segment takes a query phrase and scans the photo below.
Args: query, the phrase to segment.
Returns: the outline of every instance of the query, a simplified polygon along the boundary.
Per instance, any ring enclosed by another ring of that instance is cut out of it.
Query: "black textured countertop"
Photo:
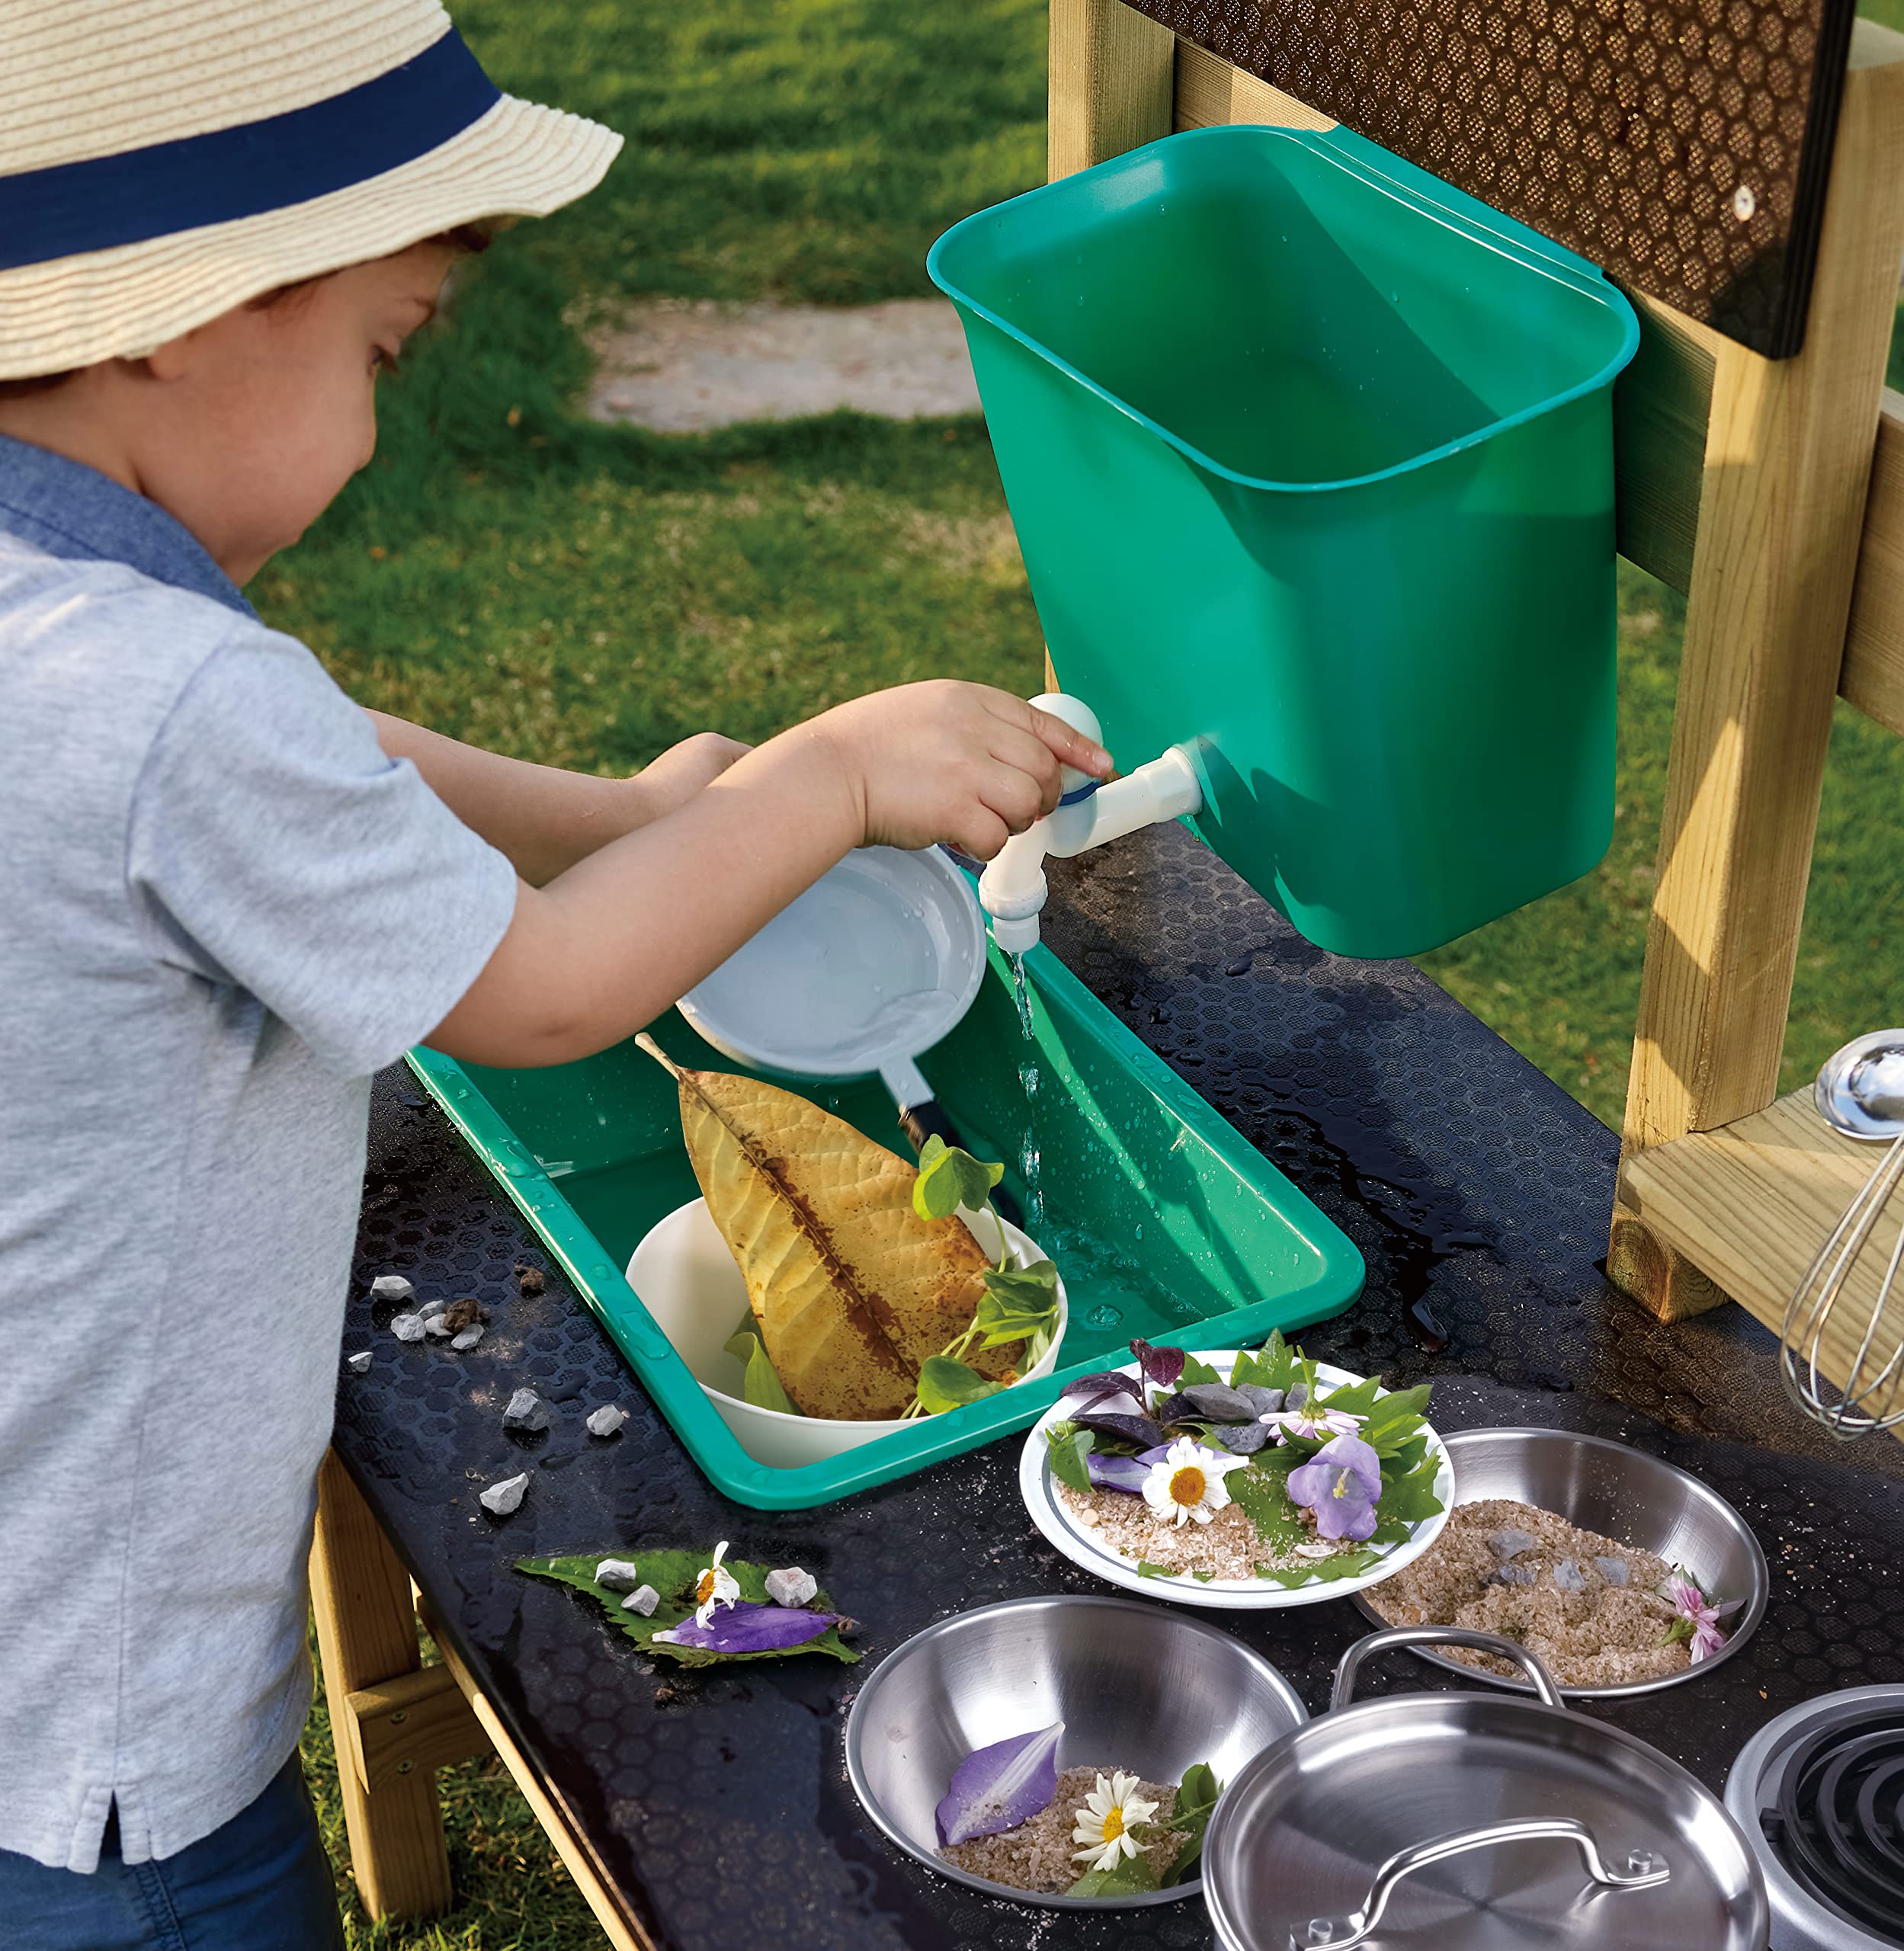
[[[1016,1436],[843,1504],[784,1514],[745,1511],[711,1490],[585,1309],[552,1270],[544,1294],[518,1296],[513,1266],[549,1256],[404,1072],[379,1081],[348,1350],[374,1349],[370,1373],[341,1378],[335,1443],[452,1641],[582,1832],[632,1919],[668,1951],[728,1951],[742,1938],[784,1951],[1200,1950],[1213,1941],[1200,1901],[1088,1919],[980,1898],[924,1871],[871,1831],[846,1783],[840,1741],[845,1707],[870,1665],[928,1623],[982,1603],[1040,1592],[1104,1591],[1033,1532],[1016,1491]],[[1771,1607],[1755,1638],[1708,1677],[1597,1712],[1675,1757],[1716,1789],[1748,1735],[1780,1710],[1835,1687],[1904,1680],[1904,1446],[1885,1437],[1841,1447],[1786,1404],[1765,1333],[1736,1308],[1662,1329],[1611,1290],[1601,1274],[1617,1148],[1607,1130],[1411,966],[1340,961],[1306,944],[1216,857],[1175,828],[1138,835],[1056,871],[1045,939],[1098,995],[1349,1233],[1367,1261],[1367,1290],[1348,1312],[1302,1333],[1309,1351],[1401,1386],[1431,1379],[1438,1427],[1535,1423],[1611,1436],[1668,1458],[1726,1495],[1758,1533],[1772,1568]],[[814,1658],[688,1674],[651,1661],[575,1594],[514,1574],[517,1556],[726,1538],[735,1556],[809,1567],[861,1623],[858,1667]],[[1365,1626],[1347,1600],[1280,1613],[1209,1615],[1275,1662],[1318,1712],[1336,1658]],[[371,1276],[406,1270],[424,1296],[477,1294],[493,1323],[475,1351],[397,1343],[367,1298]],[[554,1428],[525,1440],[502,1430],[502,1405],[524,1382],[559,1408]],[[519,1513],[494,1520],[476,1502],[480,1488],[527,1466],[535,1476]],[[1447,1678],[1403,1655],[1370,1674],[1368,1691],[1441,1685]],[[582,1415],[611,1400],[633,1415],[618,1437],[589,1438]],[[1448,1345],[1431,1356],[1410,1312],[1424,1302]]]

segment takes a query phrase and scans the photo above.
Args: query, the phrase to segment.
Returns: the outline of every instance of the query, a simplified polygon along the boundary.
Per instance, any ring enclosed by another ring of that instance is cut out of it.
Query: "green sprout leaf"
[[[1088,1492],[1091,1487],[1086,1459],[1093,1450],[1095,1439],[1091,1431],[1057,1425],[1047,1433],[1052,1472],[1062,1483],[1078,1491]],[[1068,1427],[1068,1433],[1060,1437],[1059,1427]]]
[[[1439,1471],[1439,1457],[1427,1456],[1414,1471],[1390,1481],[1386,1465],[1383,1470],[1383,1491],[1376,1506],[1378,1520],[1398,1520],[1412,1524],[1440,1514],[1444,1507],[1433,1487]]]
[[[1219,1383],[1221,1379],[1215,1369],[1193,1355],[1186,1354],[1183,1370],[1175,1386],[1179,1390],[1192,1386]]]
[[[918,1398],[928,1414],[943,1414],[999,1392],[1001,1382],[984,1378],[965,1363],[944,1356],[932,1357],[922,1365],[918,1388]]]
[[[742,1330],[725,1343],[725,1351],[740,1359],[745,1365],[743,1391],[744,1399],[751,1405],[795,1414],[803,1414],[787,1396],[758,1335]]]
[[[1374,1550],[1365,1549],[1290,1568],[1257,1567],[1259,1577],[1288,1590],[1313,1582],[1329,1583],[1357,1576],[1374,1563],[1380,1555]]]
[[[1274,1331],[1262,1349],[1253,1355],[1245,1352],[1237,1357],[1231,1379],[1232,1386],[1241,1386],[1247,1383],[1271,1389],[1287,1389],[1302,1377],[1300,1352],[1286,1343],[1279,1331]]]
[[[1178,1789],[1174,1809],[1167,1826],[1172,1830],[1184,1832],[1184,1839],[1161,1880],[1166,1888],[1184,1881],[1199,1863],[1207,1823],[1223,1787],[1207,1764],[1199,1763],[1188,1769]]]
[[[1088,1872],[1067,1889],[1066,1895],[1074,1897],[1104,1898],[1130,1895],[1159,1889],[1159,1881],[1146,1854],[1141,1851],[1136,1855],[1123,1858],[1111,1870]]]
[[[1002,1164],[983,1164],[960,1148],[947,1146],[936,1136],[929,1138],[922,1152],[912,1195],[915,1211],[928,1220],[946,1220],[962,1206],[976,1213],[988,1208],[990,1191],[1004,1177]]]
[[[1137,1566],[1139,1576],[1163,1578],[1173,1578],[1178,1575],[1174,1568],[1149,1561],[1140,1561]]]

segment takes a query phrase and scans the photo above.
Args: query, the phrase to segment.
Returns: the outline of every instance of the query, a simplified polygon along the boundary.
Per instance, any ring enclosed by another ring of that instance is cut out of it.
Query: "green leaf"
[[[986,1379],[962,1362],[943,1356],[930,1357],[922,1366],[917,1395],[928,1414],[946,1413],[998,1392],[1002,1386],[999,1382]]]
[[[1675,1619],[1665,1632],[1660,1642],[1663,1645],[1669,1645],[1681,1641],[1690,1641],[1695,1629],[1693,1620],[1682,1616]]]
[[[1246,1382],[1268,1388],[1288,1389],[1300,1377],[1300,1351],[1285,1342],[1280,1331],[1274,1331],[1261,1350],[1253,1356],[1246,1353],[1239,1357],[1231,1378],[1232,1386],[1239,1386]]]
[[[1264,1450],[1252,1458],[1248,1468],[1229,1473],[1225,1482],[1232,1499],[1242,1507],[1265,1543],[1280,1549],[1300,1541],[1306,1533],[1287,1494],[1286,1480],[1289,1472],[1300,1459],[1284,1450]]]
[[[1043,1260],[1027,1268],[989,1269],[982,1277],[984,1286],[974,1320],[982,1337],[980,1346],[988,1348],[1023,1341],[1034,1345],[1027,1350],[1024,1366],[1034,1366],[1048,1346],[1057,1321],[1057,1270],[1050,1260]]]
[[[1140,1576],[1154,1578],[1174,1578],[1179,1575],[1175,1568],[1147,1561],[1140,1561],[1136,1568]]]
[[[701,1667],[819,1652],[852,1664],[861,1657],[845,1644],[836,1626],[797,1647],[742,1654],[724,1654],[654,1640],[653,1634],[693,1616],[692,1585],[711,1559],[712,1546],[700,1551],[642,1549],[617,1546],[584,1555],[518,1559],[514,1568],[524,1574],[566,1584],[597,1600],[619,1629],[652,1654],[668,1657],[687,1667]],[[610,1555],[633,1560],[643,1578],[661,1595],[655,1615],[646,1619],[622,1607],[626,1594],[596,1584],[593,1575],[597,1565]],[[764,1582],[769,1566],[728,1558],[723,1566],[735,1578],[742,1598],[760,1603],[769,1600]],[[823,1591],[811,1602],[817,1610],[838,1610]]]
[[[1412,1535],[1413,1526],[1406,1520],[1395,1519],[1380,1522],[1367,1542],[1370,1547],[1387,1547],[1406,1542]]]
[[[1218,1383],[1222,1380],[1215,1368],[1187,1353],[1183,1369],[1175,1386],[1178,1389],[1193,1386]]]
[[[1424,1416],[1431,1392],[1430,1385],[1424,1384],[1383,1395],[1374,1405],[1361,1434],[1374,1446],[1383,1443],[1392,1448],[1415,1434]]]
[[[1130,1895],[1159,1889],[1159,1879],[1150,1866],[1147,1854],[1140,1850],[1136,1855],[1122,1858],[1117,1866],[1107,1871],[1090,1871],[1069,1888],[1065,1894],[1072,1897],[1101,1898]]]
[[[1210,1572],[1193,1568],[1191,1575],[1197,1582],[1207,1583],[1211,1582],[1214,1575]]]
[[[1375,1407],[1380,1386],[1380,1377],[1372,1377],[1351,1384],[1345,1384],[1322,1395],[1317,1406],[1364,1417],[1369,1416]]]
[[[1306,1585],[1312,1582],[1327,1583],[1357,1576],[1375,1562],[1380,1554],[1374,1550],[1365,1549],[1291,1568],[1257,1568],[1259,1576],[1287,1590]]]
[[[959,1147],[947,1147],[937,1136],[929,1138],[922,1152],[912,1196],[915,1210],[923,1218],[933,1220],[947,1219],[961,1206],[976,1213],[987,1208],[991,1190],[1003,1178],[1003,1165],[982,1163]]]
[[[1074,1430],[1061,1439],[1056,1426],[1047,1433],[1051,1469],[1060,1482],[1078,1491],[1087,1491],[1091,1488],[1086,1459],[1094,1447],[1095,1437],[1088,1430]]]
[[[1165,1888],[1184,1881],[1200,1860],[1207,1824],[1223,1787],[1207,1764],[1199,1763],[1187,1770],[1178,1789],[1168,1828],[1184,1832],[1184,1839],[1161,1880]]]
[[[1386,1466],[1383,1470],[1383,1490],[1376,1507],[1378,1520],[1399,1520],[1412,1524],[1439,1514],[1444,1507],[1432,1488],[1441,1467],[1438,1456],[1426,1456],[1417,1469],[1391,1480]]]
[[[758,1335],[743,1330],[724,1344],[725,1351],[738,1357],[746,1365],[742,1390],[745,1401],[752,1405],[795,1414],[803,1414],[787,1395]]]

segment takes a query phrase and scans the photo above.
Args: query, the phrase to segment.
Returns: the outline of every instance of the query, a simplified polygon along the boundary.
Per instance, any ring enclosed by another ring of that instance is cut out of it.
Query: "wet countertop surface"
[[[963,1951],[979,1946],[1198,1951],[1213,1940],[1200,1900],[1091,1918],[988,1900],[929,1874],[870,1829],[846,1783],[841,1739],[845,1709],[872,1664],[925,1625],[971,1607],[1036,1593],[1106,1591],[1034,1533],[1018,1494],[1018,1435],[860,1497],[810,1511],[761,1514],[712,1490],[527,1227],[401,1069],[379,1080],[346,1351],[374,1350],[369,1373],[341,1375],[335,1442],[440,1622],[580,1831],[632,1923],[668,1951],[727,1951],[743,1940],[791,1951]],[[1842,1446],[1797,1416],[1780,1392],[1770,1338],[1737,1308],[1664,1329],[1614,1293],[1601,1276],[1617,1145],[1605,1129],[1410,965],[1341,961],[1306,944],[1220,861],[1174,827],[1055,867],[1044,939],[1106,1004],[1346,1231],[1368,1264],[1363,1299],[1300,1337],[1309,1352],[1400,1386],[1431,1379],[1438,1427],[1545,1424],[1619,1438],[1686,1468],[1730,1499],[1759,1536],[1772,1570],[1770,1609],[1753,1641],[1707,1677],[1594,1712],[1659,1747],[1716,1789],[1747,1737],[1778,1712],[1829,1689],[1904,1680],[1904,1445],[1884,1437]],[[816,1658],[690,1673],[648,1658],[579,1594],[514,1573],[518,1555],[711,1543],[725,1536],[735,1557],[808,1567],[861,1625],[857,1667]],[[1319,1712],[1335,1659],[1366,1624],[1346,1599],[1284,1613],[1206,1614],[1267,1655]],[[389,1270],[411,1274],[423,1296],[476,1295],[492,1319],[477,1350],[396,1342],[367,1283]],[[527,1439],[504,1433],[502,1406],[525,1382],[557,1409],[553,1428]],[[1402,1654],[1369,1671],[1366,1691],[1463,1684]],[[517,1514],[492,1520],[476,1504],[482,1487],[527,1467],[533,1481]],[[611,1401],[633,1419],[607,1441],[586,1435],[582,1417]],[[550,1269],[544,1293],[518,1293],[518,1261]]]

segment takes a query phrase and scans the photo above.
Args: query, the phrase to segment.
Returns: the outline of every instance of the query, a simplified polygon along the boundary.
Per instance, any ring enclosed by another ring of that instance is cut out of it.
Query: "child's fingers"
[[[1030,729],[1063,761],[1095,777],[1103,778],[1113,769],[1111,755],[1100,745],[1086,738],[1057,718],[1029,704],[1021,704]]]
[[[989,739],[990,755],[995,762],[1027,782],[1037,803],[1033,815],[1054,809],[1063,792],[1059,760],[1047,745],[1031,730],[994,719]]]

